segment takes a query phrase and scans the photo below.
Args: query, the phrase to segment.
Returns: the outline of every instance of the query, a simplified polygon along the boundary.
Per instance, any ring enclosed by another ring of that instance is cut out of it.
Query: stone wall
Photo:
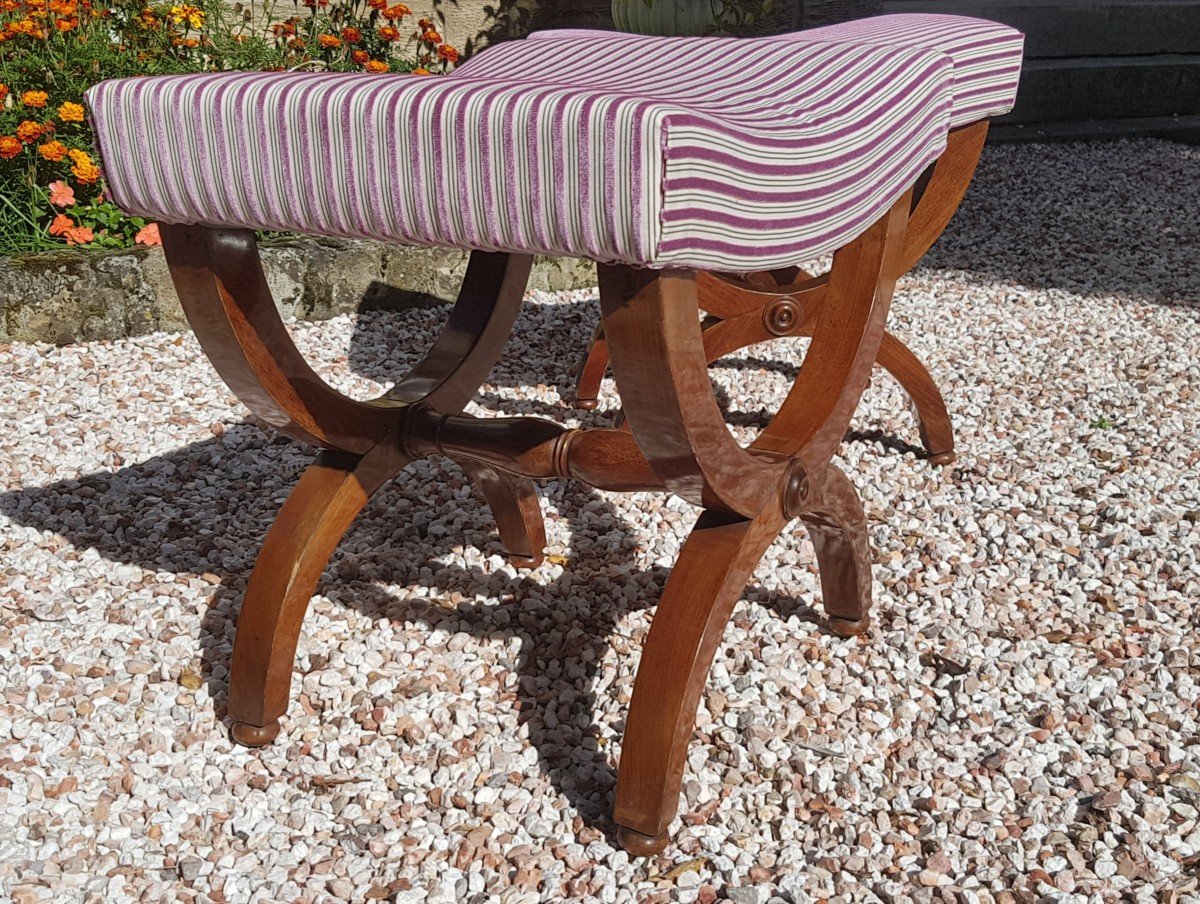
[[[114,339],[161,330],[187,329],[161,249],[140,248],[115,252],[65,251],[0,259],[0,342],[23,341],[63,344],[71,342]],[[400,309],[443,302],[455,297],[467,258],[461,252],[386,245],[371,242],[298,238],[267,244],[262,251],[264,268],[275,299],[286,319],[322,319],[363,309]],[[545,259],[536,264],[530,287],[550,291],[595,286],[595,265],[571,259]]]

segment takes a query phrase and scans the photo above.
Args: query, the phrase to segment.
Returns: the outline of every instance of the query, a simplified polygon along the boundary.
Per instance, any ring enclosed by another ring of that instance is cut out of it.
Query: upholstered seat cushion
[[[781,266],[825,253],[853,238],[890,205],[942,151],[950,125],[1002,112],[1012,103],[1021,51],[1020,34],[992,23],[946,16],[901,16],[767,39],[647,38],[598,32],[549,32],[487,50],[445,78],[303,73],[226,73],[113,80],[95,86],[88,95],[109,189],[116,203],[129,212],[170,222],[247,227],[480,249],[529,251],[651,266],[751,270]]]

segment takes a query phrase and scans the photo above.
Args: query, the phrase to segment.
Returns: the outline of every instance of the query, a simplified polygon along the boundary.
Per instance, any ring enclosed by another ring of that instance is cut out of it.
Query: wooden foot
[[[863,634],[870,628],[870,617],[865,617],[855,621],[838,618],[829,618],[829,627],[832,632],[842,637],[848,638],[858,636]]]
[[[665,849],[669,842],[669,835],[665,830],[654,836],[649,836],[625,827],[619,827],[617,835],[618,842],[626,852],[635,857],[647,857],[659,854]]]
[[[505,554],[516,568],[537,568],[543,562],[546,543],[545,525],[536,488],[530,479],[507,473],[480,463],[463,460],[463,466],[472,476],[491,508]]]
[[[830,629],[842,636],[854,636],[867,630],[872,596],[871,561],[865,514],[855,487],[846,475],[831,465],[823,473],[823,483],[819,496],[813,499],[808,510],[800,514],[812,540],[818,561],[824,607],[829,617]]]
[[[595,410],[598,406],[598,398],[603,378],[609,366],[608,344],[604,332],[603,325],[599,325],[580,364],[574,394],[574,407],[584,410]]]
[[[934,465],[944,464],[954,460],[955,439],[953,429],[943,396],[925,366],[907,346],[891,333],[886,333],[881,344],[877,360],[901,385],[913,403],[918,417],[921,441],[927,452],[927,459]]]
[[[230,731],[233,741],[242,746],[253,748],[265,746],[273,742],[280,732],[280,724],[278,720],[264,726],[257,726],[239,722],[232,723]]]

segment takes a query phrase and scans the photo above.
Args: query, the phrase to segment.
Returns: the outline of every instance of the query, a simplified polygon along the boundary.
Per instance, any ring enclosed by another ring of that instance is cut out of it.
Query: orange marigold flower
[[[288,43],[288,47],[293,50],[298,51],[303,50],[306,46],[305,41],[299,37],[294,37]]]
[[[0,104],[2,104],[10,92],[10,90],[6,84],[0,83]]]
[[[425,42],[432,45],[440,45],[444,40],[438,31],[430,29],[422,34],[421,39]]]
[[[76,203],[76,199],[73,188],[62,180],[58,180],[50,183],[48,187],[50,194],[49,198],[51,205],[59,207],[70,207]]]
[[[422,18],[418,20],[418,26],[423,30],[429,30],[435,27],[434,23],[431,19],[427,18]]]
[[[387,4],[387,0],[367,0],[369,7],[376,10],[382,10],[386,8]]]
[[[65,122],[83,122],[85,118],[85,109],[82,104],[71,102],[65,102],[58,107],[58,114],[60,119]]]
[[[357,64],[364,64],[370,60],[370,55],[368,51],[359,49],[351,52],[351,60]]]
[[[44,159],[51,162],[58,162],[62,160],[66,157],[67,149],[62,143],[56,140],[53,140],[39,146],[38,151],[39,155]]]
[[[362,33],[358,28],[350,27],[342,28],[340,35],[343,41],[347,44],[356,44],[361,42],[363,37]]]
[[[377,73],[385,73],[389,71],[389,67],[387,63],[377,60],[370,60],[365,64],[364,69],[367,71]]]
[[[79,226],[66,230],[65,235],[68,245],[86,244],[91,243],[94,239],[94,234],[92,229],[88,227]]]
[[[447,44],[443,44],[438,47],[437,51],[439,57],[449,63],[457,63],[459,59],[459,51],[451,45]]]
[[[26,91],[22,94],[21,101],[24,106],[35,108],[44,108],[48,101],[48,93],[44,91],[34,90]]]
[[[427,68],[423,67],[418,67],[411,70],[411,75],[423,76],[427,76],[433,74]]]
[[[72,167],[72,172],[78,181],[84,184],[90,184],[96,182],[100,177],[100,172],[98,168],[92,164],[77,164]]]
[[[48,8],[51,12],[59,16],[70,16],[75,13],[77,6],[74,0],[49,0]]]
[[[2,136],[0,139],[0,159],[11,159],[19,154],[22,149],[22,145],[20,141],[11,136]]]
[[[60,32],[64,33],[72,31],[78,26],[79,22],[78,18],[74,17],[68,18],[59,18],[55,20],[55,28]]]
[[[75,228],[75,223],[71,218],[63,214],[59,214],[54,219],[49,226],[48,231],[50,235],[64,235],[71,229]]]
[[[400,33],[397,28],[390,26],[383,26],[377,32],[379,37],[384,40],[391,42],[399,40],[400,36]]]
[[[296,24],[292,19],[281,23],[277,23],[272,26],[272,32],[277,37],[292,36],[296,34]]]
[[[411,10],[402,4],[395,4],[383,10],[384,17],[390,20],[401,20],[406,16],[411,14]]]
[[[6,27],[7,31],[13,34],[22,34],[37,39],[41,39],[46,36],[46,32],[41,28],[30,18],[28,18],[15,22],[9,23]]]
[[[177,38],[172,39],[172,45],[178,47],[182,47],[191,49],[199,46],[199,39],[190,37],[186,38]]]
[[[151,223],[139,230],[135,236],[135,243],[150,246],[162,245],[158,223]]]
[[[38,123],[26,120],[20,123],[17,128],[16,132],[16,136],[22,143],[29,144],[34,142],[41,138],[46,131],[44,126]]]
[[[320,34],[317,39],[319,45],[326,49],[333,49],[341,46],[342,42],[340,38],[331,34]]]
[[[87,153],[77,149],[70,149],[68,155],[74,163],[71,171],[80,182],[87,184],[97,181],[100,175],[99,169],[94,164]]]

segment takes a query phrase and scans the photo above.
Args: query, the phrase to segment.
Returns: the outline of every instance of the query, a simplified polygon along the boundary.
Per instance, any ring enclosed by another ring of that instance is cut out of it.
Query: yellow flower
[[[171,20],[177,24],[183,24],[185,22],[193,28],[199,29],[204,25],[205,19],[205,14],[200,8],[189,4],[181,4],[170,8],[169,13]]]
[[[85,108],[81,104],[70,102],[65,102],[59,106],[58,111],[59,118],[65,122],[83,122],[85,118]]]

